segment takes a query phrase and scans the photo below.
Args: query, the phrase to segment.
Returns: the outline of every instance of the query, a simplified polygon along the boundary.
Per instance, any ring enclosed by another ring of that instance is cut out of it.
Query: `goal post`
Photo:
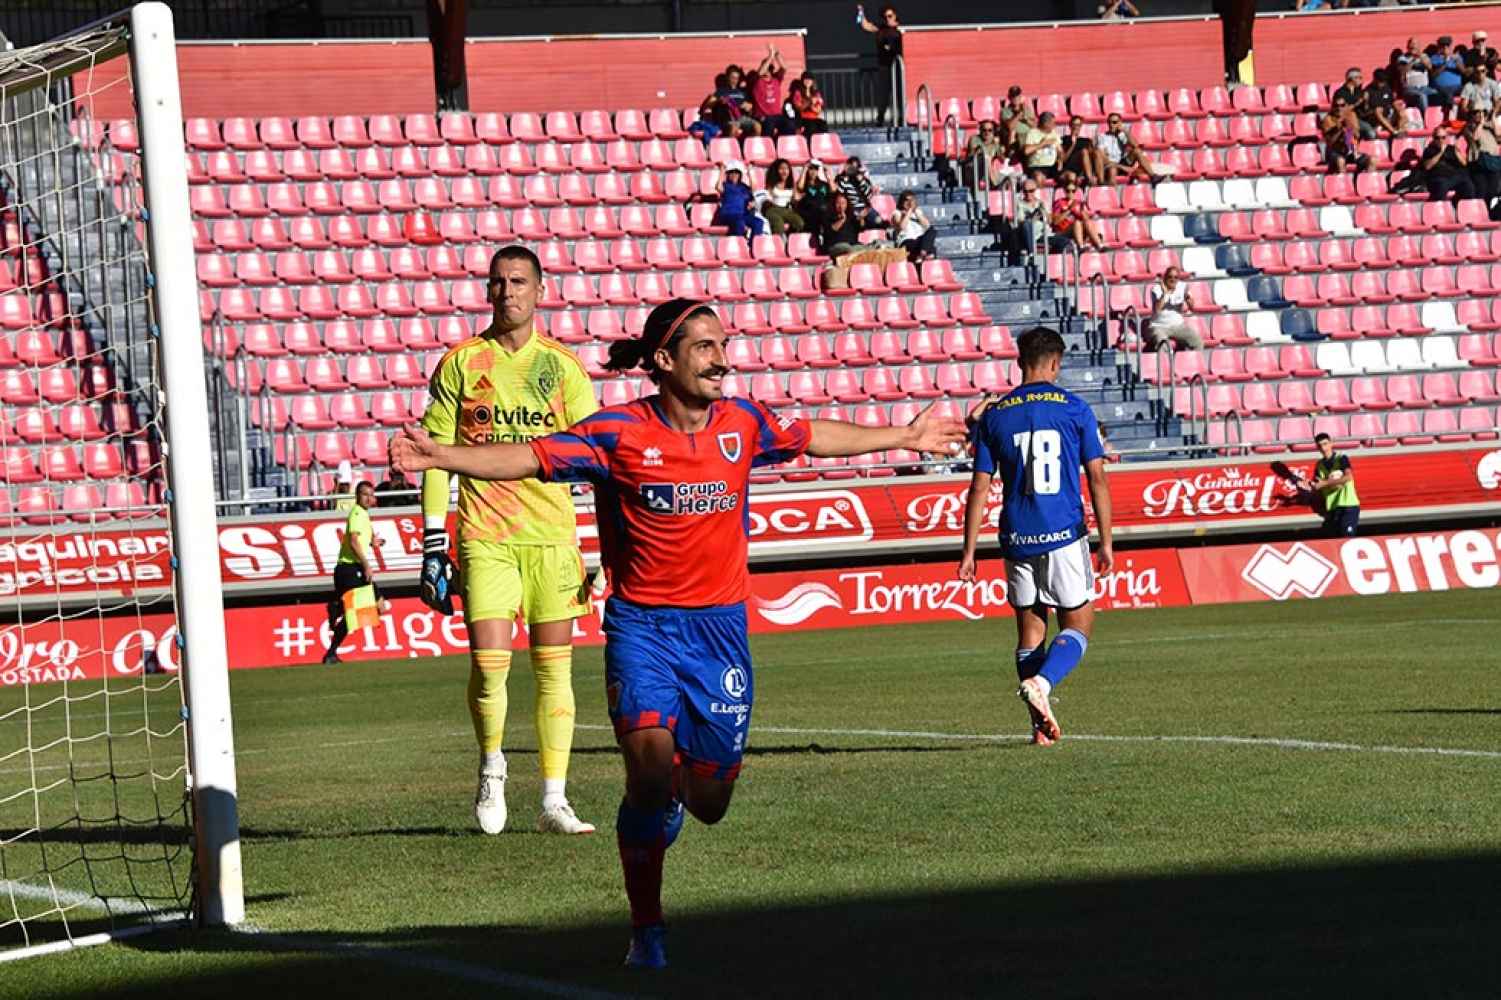
[[[196,272],[184,147],[184,128],[172,14],[163,2],[137,4],[130,12],[130,53],[143,163],[143,182],[148,210],[148,286],[154,289],[168,440],[167,493],[174,555],[173,566],[179,617],[178,636],[184,651],[182,669],[188,728],[188,764],[195,816],[198,920],[209,925],[240,923],[245,918],[237,811],[237,790],[213,476],[205,474],[213,462],[198,307]]]
[[[235,759],[215,509],[213,418],[208,402],[173,21],[165,3],[143,3],[46,43],[0,51],[0,961],[99,943],[168,923],[235,924],[244,920]]]

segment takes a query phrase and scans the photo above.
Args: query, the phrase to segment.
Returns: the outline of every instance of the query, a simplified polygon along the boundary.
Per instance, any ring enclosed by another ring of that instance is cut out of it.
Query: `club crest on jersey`
[[[538,394],[544,398],[550,397],[553,393],[557,386],[557,382],[556,373],[551,370],[545,370],[538,375],[535,383]]]
[[[717,435],[717,443],[723,457],[730,463],[737,463],[740,459],[742,452],[742,437],[740,431],[724,432]]]

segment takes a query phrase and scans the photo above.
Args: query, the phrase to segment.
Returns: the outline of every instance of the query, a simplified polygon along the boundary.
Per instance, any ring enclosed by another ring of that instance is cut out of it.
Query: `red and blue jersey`
[[[809,421],[776,416],[760,403],[733,397],[713,402],[705,429],[688,434],[668,426],[657,396],[602,409],[564,431],[531,441],[543,481],[593,483],[602,553],[615,595],[649,607],[708,607],[741,603],[748,598],[749,477],[753,468],[791,460],[806,451],[812,434]]]

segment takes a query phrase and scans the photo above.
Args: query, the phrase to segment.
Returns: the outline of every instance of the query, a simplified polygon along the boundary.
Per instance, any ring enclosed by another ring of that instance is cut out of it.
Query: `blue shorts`
[[[701,609],[649,608],[612,596],[606,604],[604,615],[606,683],[609,712],[617,737],[640,729],[661,727],[673,732],[677,749],[698,774],[722,780],[734,780],[740,768],[754,695],[745,606],[741,604]]]

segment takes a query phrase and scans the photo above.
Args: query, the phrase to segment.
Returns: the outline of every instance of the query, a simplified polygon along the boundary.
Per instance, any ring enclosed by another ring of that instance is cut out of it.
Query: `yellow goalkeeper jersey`
[[[435,440],[445,444],[523,443],[566,428],[598,410],[587,372],[577,357],[564,346],[535,330],[525,344],[513,354],[492,337],[481,336],[458,343],[442,359],[430,379],[430,401],[421,424]],[[568,485],[535,481],[491,482],[460,477],[457,513],[459,541],[476,540],[528,545],[576,544],[575,510]]]

